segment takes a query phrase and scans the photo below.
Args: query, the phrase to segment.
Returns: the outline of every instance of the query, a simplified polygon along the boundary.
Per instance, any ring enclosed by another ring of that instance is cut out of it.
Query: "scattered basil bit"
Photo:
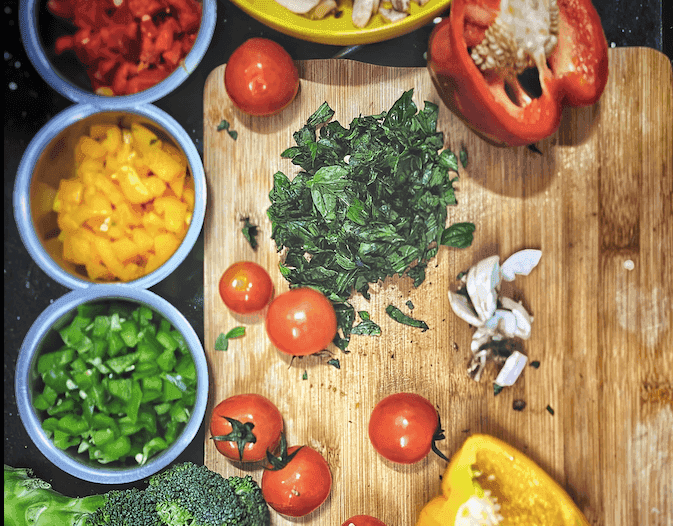
[[[358,311],[358,314],[363,321],[370,320],[370,316],[368,312],[366,311]]]
[[[243,218],[244,225],[242,229],[242,233],[249,243],[252,249],[255,250],[257,249],[258,245],[256,238],[258,234],[258,227],[250,222],[249,217]]]
[[[325,101],[309,119],[305,126],[293,134],[296,145],[286,149],[281,155],[300,167],[299,173],[291,180],[282,172],[275,173],[273,188],[269,194],[271,205],[267,211],[277,249],[286,253],[279,269],[290,285],[312,286],[324,293],[335,305],[339,329],[334,344],[344,351],[348,345],[355,313],[348,300],[354,290],[369,300],[369,285],[397,274],[410,277],[415,288],[423,282],[428,261],[436,255],[447,220],[447,206],[456,204],[453,183],[457,180],[458,157],[444,147],[444,133],[437,131],[438,106],[428,100],[420,112],[412,100],[413,89],[403,93],[390,109],[377,115],[355,117],[347,128],[332,119],[334,112]]]
[[[536,369],[538,369],[540,366],[540,362],[538,361],[532,361],[530,364],[530,366]]]
[[[232,338],[237,338],[241,337],[245,335],[245,327],[238,326],[232,329],[225,334],[221,333],[216,339],[214,349],[220,351],[228,351],[229,340]]]
[[[226,130],[229,135],[235,140],[236,140],[238,136],[238,132],[234,131],[235,130],[230,130],[230,123],[226,120],[223,119],[218,125],[217,127],[217,131],[221,131]]]
[[[423,332],[429,329],[428,325],[423,321],[412,318],[405,314],[398,308],[391,304],[386,307],[386,313],[394,320],[400,323],[414,327],[421,328]]]
[[[496,396],[503,390],[503,386],[499,385],[494,383],[494,396]]]
[[[340,369],[340,363],[338,359],[337,359],[334,358],[327,361],[327,364],[331,365],[338,369]]]
[[[524,400],[519,399],[515,400],[514,399],[512,406],[513,410],[517,411],[521,411],[526,407],[526,403]]]
[[[466,168],[468,164],[468,155],[467,151],[464,147],[460,150],[459,154],[459,158],[463,168]]]
[[[441,233],[440,244],[458,248],[467,248],[473,243],[473,233],[476,227],[473,223],[465,222],[452,224]]]
[[[306,369],[303,373],[302,378],[302,380],[307,380],[308,377]]]
[[[546,408],[546,409],[553,417],[554,413],[554,410],[549,404]]]
[[[372,336],[381,334],[381,327],[371,320],[367,319],[354,326],[351,330],[351,334],[362,335],[368,335]]]
[[[404,304],[411,310],[413,310],[415,307],[412,301],[410,300],[409,300]]]
[[[456,276],[456,280],[460,281],[465,275],[466,277],[467,272],[463,271],[462,271]]]

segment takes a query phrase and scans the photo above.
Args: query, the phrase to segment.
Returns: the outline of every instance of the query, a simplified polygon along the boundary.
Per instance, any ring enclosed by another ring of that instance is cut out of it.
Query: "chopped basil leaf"
[[[441,235],[440,242],[441,245],[445,245],[457,248],[467,248],[473,243],[473,232],[475,231],[475,227],[474,223],[464,222],[462,223],[457,223],[450,226],[443,231]]]
[[[496,396],[503,390],[503,386],[499,385],[494,383],[494,396]]]
[[[453,152],[444,149],[444,133],[437,131],[438,105],[427,101],[420,112],[412,99],[413,89],[403,93],[390,109],[378,115],[358,116],[346,127],[333,120],[334,110],[325,102],[308,119],[306,125],[292,135],[296,144],[286,149],[280,155],[301,168],[292,181],[282,172],[275,173],[267,214],[272,224],[272,236],[278,250],[286,253],[279,269],[290,285],[311,286],[323,292],[333,303],[337,313],[338,331],[333,343],[345,351],[352,333],[355,313],[348,299],[354,291],[369,299],[369,285],[395,275],[411,277],[415,288],[423,284],[427,262],[436,255],[447,220],[447,207],[456,204],[453,183],[457,180],[458,158]],[[459,246],[469,246],[464,232],[459,238]],[[365,323],[360,330],[369,330],[374,327]]]
[[[400,323],[414,327],[420,328],[424,331],[429,329],[428,325],[423,321],[412,318],[405,314],[399,309],[391,304],[386,307],[386,313],[394,320]]]
[[[302,378],[302,380],[307,380],[308,377],[306,369],[303,373]]]
[[[340,363],[338,359],[331,359],[327,361],[327,364],[331,365],[338,369],[340,369]]]
[[[546,408],[546,409],[553,417],[554,413],[554,410],[549,404]]]
[[[229,339],[241,337],[245,335],[245,327],[238,326],[232,329],[225,334],[221,333],[216,339],[214,349],[220,351],[228,351]]]
[[[532,361],[530,364],[530,366],[536,369],[538,369],[540,366],[540,362],[538,361]]]
[[[235,130],[230,130],[230,123],[226,120],[223,119],[218,125],[217,127],[217,131],[222,131],[226,130],[232,139],[236,140],[238,136],[238,132],[234,131]]]
[[[413,310],[415,307],[412,301],[410,300],[409,300],[404,304],[411,310]]]
[[[467,151],[464,147],[460,150],[459,155],[460,161],[464,169],[465,168],[466,168],[468,164],[468,155]]]
[[[251,224],[248,216],[242,220],[244,223],[242,230],[243,235],[248,241],[253,250],[257,250],[256,249],[258,245],[256,238],[258,234],[258,229],[256,225]]]

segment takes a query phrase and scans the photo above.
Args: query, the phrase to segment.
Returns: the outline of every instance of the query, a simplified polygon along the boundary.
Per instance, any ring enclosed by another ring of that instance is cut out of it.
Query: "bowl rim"
[[[37,15],[41,0],[19,0],[19,27],[22,40],[29,59],[41,77],[56,91],[73,102],[87,104],[109,109],[119,109],[157,101],[179,87],[197,67],[207,52],[214,33],[216,22],[217,0],[200,0],[203,6],[202,11],[201,24],[192,48],[185,58],[182,65],[178,66],[168,77],[150,88],[134,94],[110,97],[89,92],[71,83],[59,74],[49,60],[43,47],[38,32]]]
[[[177,308],[159,295],[144,289],[133,289],[116,285],[99,285],[92,288],[74,290],[57,299],[40,314],[29,330],[19,351],[15,373],[15,394],[20,418],[28,434],[41,453],[57,467],[73,476],[90,482],[108,484],[121,484],[134,482],[150,476],[165,468],[177,458],[194,439],[204,419],[209,394],[209,379],[206,355],[203,347],[192,326]],[[176,330],[182,333],[190,349],[197,370],[197,392],[195,405],[189,420],[182,432],[171,446],[151,459],[145,465],[124,469],[87,466],[56,447],[41,428],[40,421],[32,405],[29,379],[33,360],[39,344],[58,320],[81,304],[114,299],[142,303],[168,319]]]
[[[199,236],[204,224],[207,197],[206,178],[201,158],[194,144],[182,126],[173,117],[150,103],[130,108],[102,108],[91,105],[77,104],[62,111],[41,128],[28,145],[19,164],[13,194],[14,217],[21,238],[25,247],[38,266],[53,279],[69,289],[85,288],[108,283],[98,283],[79,278],[66,271],[52,259],[42,244],[33,226],[30,203],[30,187],[35,167],[45,149],[54,138],[72,124],[96,114],[115,112],[131,114],[147,118],[164,128],[182,149],[186,155],[194,183],[195,197],[194,208],[189,229],[177,250],[164,264],[154,271],[135,280],[127,282],[113,282],[118,285],[133,287],[149,288],[163,280],[183,262],[191,251]]]

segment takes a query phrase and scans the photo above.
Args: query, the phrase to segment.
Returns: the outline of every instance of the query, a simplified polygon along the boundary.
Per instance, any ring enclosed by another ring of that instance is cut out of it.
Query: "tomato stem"
[[[445,455],[437,448],[436,441],[445,439],[446,437],[442,428],[441,423],[441,417],[437,413],[438,424],[436,430],[433,436],[432,447],[431,445],[432,451],[445,461],[449,462],[450,459]]]
[[[287,441],[283,432],[281,435],[279,447],[279,454],[276,458],[268,449],[266,453],[270,466],[265,466],[265,469],[272,471],[279,471],[288,465],[299,451],[303,448],[303,445],[288,455]]]
[[[255,425],[251,422],[243,423],[235,419],[223,415],[222,418],[224,418],[232,425],[232,431],[226,435],[213,436],[210,438],[214,440],[235,442],[237,446],[239,454],[239,460],[243,462],[244,447],[249,443],[256,444],[257,437],[251,432]]]

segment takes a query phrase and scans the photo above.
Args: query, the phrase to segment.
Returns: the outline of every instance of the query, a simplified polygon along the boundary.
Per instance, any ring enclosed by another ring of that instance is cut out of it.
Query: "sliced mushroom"
[[[369,21],[373,13],[375,2],[374,0],[354,0],[353,2],[352,21],[355,26],[359,28],[365,27]]]
[[[320,0],[320,2],[310,13],[310,18],[315,19],[320,19],[324,18],[330,14],[337,10],[337,2],[334,0]]]
[[[395,11],[402,12],[409,12],[410,6],[410,0],[391,0],[392,6]]]
[[[321,0],[276,0],[278,3],[292,12],[298,14],[307,14],[319,4]]]
[[[405,18],[409,15],[407,13],[385,8],[379,8],[377,13],[381,14],[384,19],[389,22],[396,22]]]

